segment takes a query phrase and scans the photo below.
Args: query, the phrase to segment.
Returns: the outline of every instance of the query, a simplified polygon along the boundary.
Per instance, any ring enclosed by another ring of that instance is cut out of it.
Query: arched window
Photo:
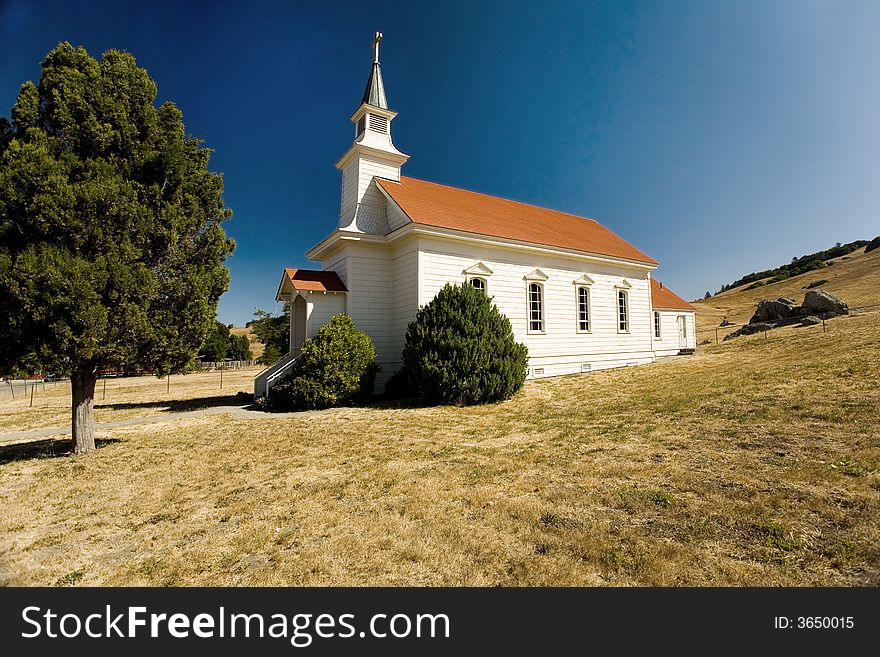
[[[543,286],[538,283],[530,283],[528,286],[528,332],[533,333],[544,333],[544,315],[543,292]]]
[[[617,295],[618,313],[618,332],[629,332],[628,323],[628,290],[618,289]]]
[[[590,294],[588,286],[582,285],[577,287],[577,331],[583,333],[590,332]]]
[[[469,281],[472,287],[486,294],[486,281],[484,278],[476,277],[472,277]]]

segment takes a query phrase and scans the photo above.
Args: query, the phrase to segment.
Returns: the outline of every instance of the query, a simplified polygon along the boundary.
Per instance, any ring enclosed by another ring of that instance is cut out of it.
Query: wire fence
[[[224,369],[229,370],[233,370],[250,368],[257,365],[258,361],[254,359],[249,360],[238,360],[216,361],[197,361],[198,369],[205,370]]]
[[[696,341],[698,346],[703,346],[707,344],[720,344],[730,334],[742,327],[750,325],[749,322],[742,323],[728,322],[715,327],[705,327],[696,329],[695,334],[697,339]],[[874,312],[880,311],[880,304],[872,304],[851,308],[849,310],[849,315],[856,314]],[[789,321],[783,320],[779,327],[786,326],[797,326],[801,318],[795,317]],[[831,319],[831,317],[819,317],[823,332],[827,332],[827,319]],[[761,333],[767,339],[769,331],[777,327],[773,326],[756,332]]]
[[[213,367],[206,367],[188,374],[177,374],[158,378],[151,374],[141,373],[135,376],[126,376],[110,371],[102,372],[96,383],[94,400],[98,403],[113,399],[120,390],[162,393],[172,395],[183,386],[197,385],[209,389],[225,390],[229,388],[230,383],[241,389],[242,376],[247,377],[248,382],[262,367],[256,360],[215,363]],[[18,401],[32,407],[35,399],[70,394],[70,381],[66,378],[51,378],[39,376],[31,376],[26,378],[0,379],[0,403]],[[228,379],[233,373],[237,373],[232,382]]]

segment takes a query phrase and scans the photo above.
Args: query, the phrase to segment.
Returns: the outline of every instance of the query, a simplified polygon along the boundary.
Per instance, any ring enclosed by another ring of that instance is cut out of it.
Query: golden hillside
[[[789,279],[748,290],[746,285],[720,293],[708,299],[695,302],[698,333],[698,341],[712,336],[702,331],[717,327],[724,318],[736,324],[746,323],[752,315],[758,302],[764,299],[774,299],[780,297],[790,297],[800,304],[806,291],[805,287],[812,282],[824,279],[829,281],[819,287],[840,296],[853,308],[880,304],[880,248],[866,255],[863,248],[829,261],[829,267],[800,274]]]
[[[253,359],[258,359],[262,356],[265,347],[257,338],[253,333],[251,327],[234,327],[229,331],[234,335],[244,335],[248,338]]]

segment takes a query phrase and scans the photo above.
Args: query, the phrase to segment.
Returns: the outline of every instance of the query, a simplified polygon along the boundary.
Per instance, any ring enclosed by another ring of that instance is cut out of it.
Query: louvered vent
[[[369,126],[371,130],[382,133],[384,134],[388,132],[388,118],[372,114],[369,114]]]
[[[357,122],[356,131],[356,136],[360,136],[365,130],[366,122],[366,116],[362,116]]]

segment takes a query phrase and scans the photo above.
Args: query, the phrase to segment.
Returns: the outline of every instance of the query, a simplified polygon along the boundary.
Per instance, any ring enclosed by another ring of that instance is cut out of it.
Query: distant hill
[[[256,337],[249,326],[243,327],[234,327],[230,329],[231,334],[236,335],[245,335],[249,338],[251,352],[254,359],[258,359],[263,354],[264,346]]]
[[[870,247],[873,243],[866,240],[859,240],[846,244],[838,244],[834,247],[818,252],[794,258],[791,262],[776,268],[746,275],[730,284],[721,286],[720,293],[743,285],[750,284],[755,287],[784,280],[791,277],[814,270],[824,268],[829,260],[847,255],[861,248]]]
[[[768,282],[758,287],[742,286],[726,290],[706,299],[693,302],[697,310],[696,314],[698,330],[717,326],[725,318],[734,323],[743,323],[748,321],[760,300],[777,298],[781,296],[789,297],[798,302],[802,300],[808,285],[826,281],[816,286],[839,295],[852,307],[867,306],[880,304],[880,248],[866,252],[864,247],[828,261],[827,266],[774,282]],[[708,335],[698,335],[698,341]]]

